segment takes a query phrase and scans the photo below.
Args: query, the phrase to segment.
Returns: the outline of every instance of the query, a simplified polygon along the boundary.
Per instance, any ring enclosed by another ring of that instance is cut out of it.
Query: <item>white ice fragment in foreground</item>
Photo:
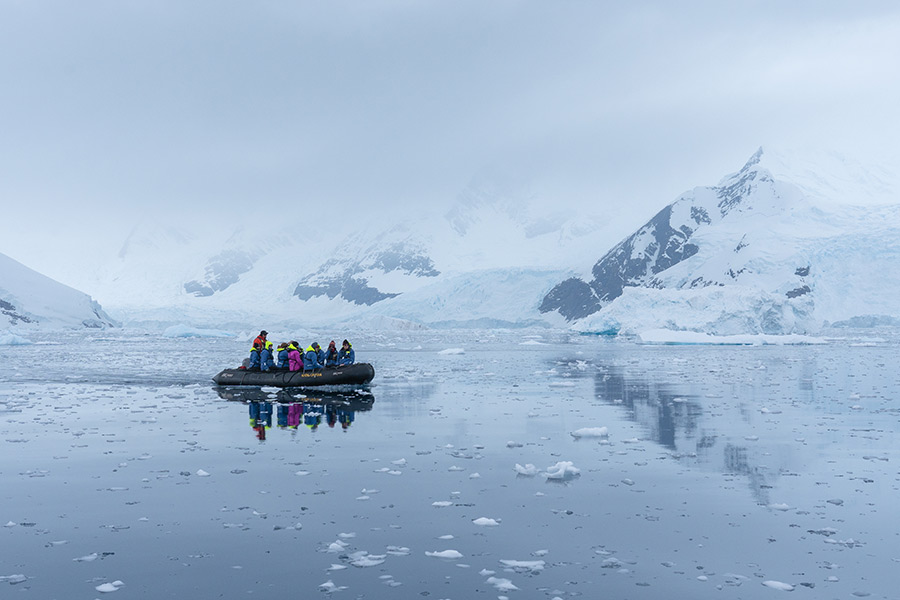
[[[601,438],[608,437],[608,427],[591,427],[589,428],[582,428],[575,431],[570,434],[577,439],[584,438]]]
[[[528,463],[523,466],[517,463],[515,467],[516,472],[520,475],[527,476],[532,476],[536,475],[538,471],[535,465]]]
[[[211,474],[202,469],[198,469],[198,471],[196,473],[197,476],[202,477],[206,477],[210,475]]]
[[[580,476],[580,469],[574,467],[573,463],[569,461],[560,461],[546,469],[545,475],[547,479],[554,480],[568,480]]]
[[[476,473],[472,473],[469,477],[471,479],[476,479],[481,477],[481,475],[479,473],[475,472]]]
[[[351,539],[356,537],[356,533],[354,532],[343,532],[338,534],[338,537],[342,539]]]
[[[461,355],[465,353],[465,348],[448,348],[438,352],[439,355]]]
[[[767,505],[769,508],[775,510],[783,511],[787,511],[791,508],[788,504],[782,503],[775,503]]]
[[[329,580],[319,585],[319,588],[323,591],[329,593],[346,589],[346,586],[338,586],[331,580]]]
[[[452,559],[458,559],[464,557],[461,553],[456,550],[448,549],[449,550],[431,552],[425,551],[426,556],[432,557]]]
[[[466,470],[463,468],[455,465],[448,468],[448,471],[455,472]]]
[[[4,526],[5,527],[13,527],[17,525],[18,524],[12,521],[8,521]]]
[[[386,555],[374,555],[370,554],[366,551],[358,551],[348,556],[353,566],[362,567],[370,567],[379,565],[385,562]]]
[[[762,585],[775,589],[783,591],[794,591],[794,586],[790,584],[782,582],[772,580],[762,581]]]
[[[453,502],[447,501],[436,501],[432,503],[432,506],[439,507],[445,507],[450,506],[454,503]]]
[[[499,522],[495,519],[484,517],[479,517],[481,518],[474,519],[473,522],[476,525],[480,526],[489,527],[498,526]]]
[[[404,458],[402,458],[391,462],[393,463],[392,464],[399,466],[403,466],[407,464],[407,460]]]
[[[455,537],[451,534],[448,534],[440,536],[439,535],[438,539],[445,540],[455,539],[453,538]]]
[[[14,574],[6,576],[0,576],[0,582],[6,582],[13,585],[26,581],[27,577],[23,574]]]
[[[538,571],[543,570],[546,564],[543,560],[528,561],[514,560],[500,560],[500,563],[508,568],[532,571]]]
[[[339,564],[334,564],[334,563],[326,570],[328,571],[332,571],[343,570],[349,568],[345,565]]]
[[[347,544],[339,540],[331,543],[327,548],[327,552],[331,553],[335,553],[342,552],[346,548]]]
[[[308,471],[301,470],[295,472],[295,475],[300,476],[304,476],[309,475],[310,472]]]
[[[103,593],[108,593],[118,591],[119,588],[125,584],[121,581],[117,581],[105,583],[95,587],[96,590]]]
[[[88,555],[72,559],[74,560],[72,561],[81,562],[90,562],[95,560],[99,557],[97,553],[93,553]]]
[[[486,583],[494,585],[497,590],[505,592],[506,591],[519,590],[509,579],[492,577],[487,578]]]

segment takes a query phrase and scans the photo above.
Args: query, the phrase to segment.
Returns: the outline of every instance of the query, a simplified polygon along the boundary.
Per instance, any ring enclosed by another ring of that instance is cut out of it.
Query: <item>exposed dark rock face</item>
[[[193,280],[184,284],[184,288],[187,293],[200,297],[205,297],[226,289],[239,281],[241,275],[251,270],[256,260],[256,256],[246,251],[234,250],[226,250],[209,259],[205,271],[205,277],[201,280]]]
[[[8,318],[10,324],[15,325],[20,322],[25,323],[32,323],[33,320],[21,314],[15,306],[9,302],[0,299],[0,313]]]
[[[379,271],[383,273],[399,272],[414,277],[437,277],[440,273],[435,268],[432,260],[422,248],[407,242],[398,242],[386,248],[370,247],[361,260],[337,258],[328,260],[314,273],[303,278],[292,293],[301,300],[308,300],[315,297],[324,296],[333,299],[338,297],[358,305],[371,305],[400,294],[382,291],[371,285],[364,274],[369,271]]]

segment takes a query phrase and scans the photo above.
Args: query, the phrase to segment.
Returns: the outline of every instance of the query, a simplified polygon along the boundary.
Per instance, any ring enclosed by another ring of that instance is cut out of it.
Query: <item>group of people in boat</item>
[[[330,342],[327,350],[322,350],[317,342],[312,342],[305,350],[301,351],[299,341],[282,342],[275,349],[273,343],[267,340],[268,331],[262,330],[253,342],[249,358],[245,360],[244,369],[266,372],[271,371],[305,371],[326,368],[334,368],[353,364],[355,360],[355,352],[347,339],[343,340],[341,348],[337,348],[334,339]]]

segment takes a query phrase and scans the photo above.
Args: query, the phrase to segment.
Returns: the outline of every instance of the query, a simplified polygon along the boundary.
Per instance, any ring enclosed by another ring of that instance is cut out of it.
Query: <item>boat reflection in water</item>
[[[256,388],[224,388],[216,390],[220,397],[227,400],[243,402],[248,406],[250,425],[260,440],[266,440],[267,430],[272,428],[274,422],[277,428],[294,432],[303,426],[314,432],[322,425],[332,429],[339,427],[346,432],[355,420],[357,412],[363,412],[371,410],[374,403],[374,395],[369,392],[317,392],[313,397],[287,389],[271,392]]]

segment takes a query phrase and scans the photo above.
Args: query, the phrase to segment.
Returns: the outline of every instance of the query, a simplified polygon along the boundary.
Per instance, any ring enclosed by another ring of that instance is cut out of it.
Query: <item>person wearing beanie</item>
[[[349,341],[346,338],[342,343],[342,349],[339,351],[338,362],[339,366],[352,365],[355,361],[355,353]]]

